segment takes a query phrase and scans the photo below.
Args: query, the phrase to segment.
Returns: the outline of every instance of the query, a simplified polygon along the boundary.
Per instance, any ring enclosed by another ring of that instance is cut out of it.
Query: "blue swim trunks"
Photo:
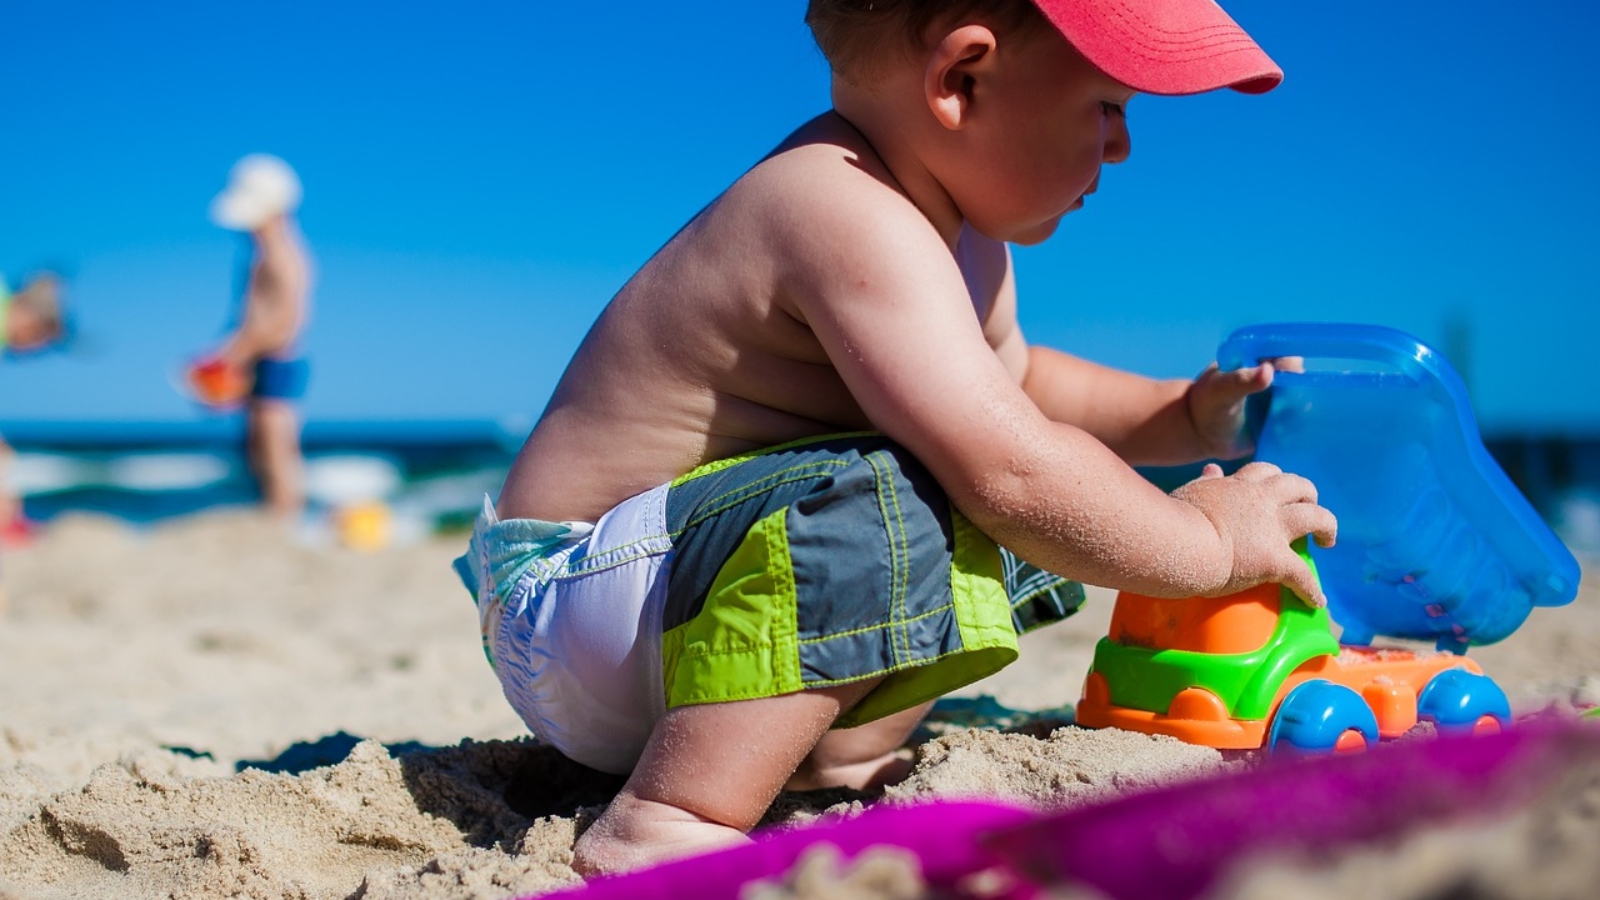
[[[632,768],[659,716],[678,706],[766,697],[874,678],[883,681],[834,727],[851,727],[909,708],[994,673],[1017,658],[1017,633],[1070,616],[1084,600],[1082,586],[1025,564],[1001,548],[952,507],[930,474],[905,450],[879,434],[824,436],[712,463],[624,502],[594,523],[497,520],[488,502],[457,570],[476,597],[484,646],[509,701],[537,736],[584,765],[620,774]]]
[[[282,359],[262,358],[255,364],[251,394],[254,398],[292,401],[302,399],[306,392],[309,376],[309,364],[305,358]]]

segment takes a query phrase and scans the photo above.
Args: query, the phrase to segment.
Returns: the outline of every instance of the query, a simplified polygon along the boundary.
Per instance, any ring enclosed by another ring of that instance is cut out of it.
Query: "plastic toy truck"
[[[1334,636],[1328,611],[1309,607],[1287,590],[1271,584],[1221,598],[1156,599],[1123,591],[1116,602],[1109,636],[1100,642],[1076,712],[1078,724],[1090,727],[1114,727],[1173,736],[1192,743],[1226,749],[1289,748],[1307,752],[1358,751],[1381,739],[1397,737],[1425,719],[1446,731],[1492,732],[1509,723],[1510,709],[1504,692],[1470,659],[1446,652],[1342,646]]]
[[[1167,600],[1122,593],[1116,603],[1109,635],[1100,642],[1076,713],[1079,724],[1160,733],[1219,748],[1330,752],[1359,750],[1427,720],[1446,732],[1496,731],[1510,722],[1506,695],[1463,653],[1470,645],[1492,643],[1512,633],[1536,606],[1562,606],[1576,597],[1578,564],[1484,449],[1460,378],[1440,356],[1402,331],[1358,325],[1284,324],[1235,331],[1218,351],[1219,363],[1230,368],[1284,355],[1305,358],[1305,373],[1281,372],[1253,415],[1257,457],[1309,478],[1319,487],[1319,500],[1340,518],[1339,544],[1312,557],[1297,546],[1322,581],[1330,608],[1314,611],[1285,589],[1269,584],[1228,597]],[[1376,636],[1433,642],[1433,651],[1370,647]]]

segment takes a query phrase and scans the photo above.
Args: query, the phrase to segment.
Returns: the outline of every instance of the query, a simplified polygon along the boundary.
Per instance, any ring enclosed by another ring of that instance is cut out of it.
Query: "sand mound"
[[[1171,738],[1115,730],[1093,731],[1073,727],[1057,729],[1046,738],[973,730],[958,731],[919,746],[916,768],[910,778],[885,792],[887,800],[909,802],[930,798],[988,798],[1048,810],[1072,807],[1220,771],[1239,763],[1225,763],[1220,751],[1183,743]]]

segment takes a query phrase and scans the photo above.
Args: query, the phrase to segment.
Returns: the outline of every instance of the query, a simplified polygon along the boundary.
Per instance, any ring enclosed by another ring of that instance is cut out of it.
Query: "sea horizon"
[[[72,512],[99,513],[142,525],[218,507],[248,505],[259,499],[243,453],[243,416],[232,414],[196,419],[0,419],[0,432],[18,453],[12,478],[29,518],[41,523]],[[350,504],[382,502],[417,535],[468,524],[486,495],[494,498],[532,423],[529,416],[497,418],[313,419],[305,423],[302,445],[306,457],[309,516],[324,517]],[[1484,435],[1485,447],[1536,509],[1575,551],[1600,556],[1600,431],[1528,429]],[[1199,474],[1197,465],[1139,470],[1152,481],[1168,490]]]

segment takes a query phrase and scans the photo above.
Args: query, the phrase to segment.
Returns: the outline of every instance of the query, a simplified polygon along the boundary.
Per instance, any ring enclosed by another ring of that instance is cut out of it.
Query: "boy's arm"
[[[1183,380],[1157,380],[1099,364],[1046,347],[1031,344],[1027,349],[1028,363],[1022,389],[1051,420],[1075,424],[1094,435],[1130,465],[1161,465],[1187,463],[1204,457],[1185,402],[1190,382]]]
[[[1244,431],[1243,406],[1245,398],[1270,386],[1277,362],[1293,366],[1298,360],[1265,361],[1256,366],[1223,373],[1213,364],[1193,380],[1152,378],[1105,366],[1048,347],[1026,344],[1015,316],[1015,294],[1008,274],[1004,290],[985,329],[993,346],[1012,372],[1019,372],[1022,388],[1048,418],[1080,427],[1100,440],[1131,465],[1175,465],[1210,459],[1233,459],[1247,454],[1252,448]]]
[[[1078,424],[1100,439],[1131,465],[1175,465],[1223,455],[1205,445],[1190,414],[1189,393],[1193,381],[1178,379],[1159,380],[1106,366],[1035,344],[1027,349],[1029,362],[1022,388],[1047,416],[1055,420]]]
[[[875,183],[857,191],[834,185],[795,194],[777,226],[792,257],[781,281],[792,288],[793,313],[807,322],[873,424],[913,452],[977,526],[1025,559],[1059,574],[1158,596],[1213,594],[1266,581],[1282,581],[1312,600],[1319,596],[1305,566],[1289,548],[1290,540],[1315,531],[1322,542],[1332,541],[1332,516],[1317,506],[1310,483],[1266,465],[1208,483],[1184,496],[1168,496],[1145,480],[1091,433],[1051,419],[1018,385],[980,326],[960,271],[938,233],[898,195]]]

